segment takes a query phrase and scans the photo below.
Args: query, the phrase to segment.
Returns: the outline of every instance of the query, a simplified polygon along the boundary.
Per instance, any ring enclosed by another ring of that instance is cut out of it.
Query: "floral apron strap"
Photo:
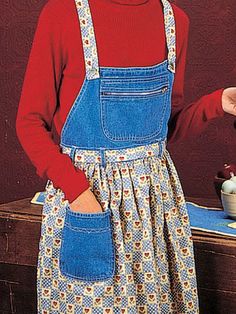
[[[81,32],[83,47],[85,63],[86,71],[86,76],[88,80],[99,78],[99,72],[98,57],[96,41],[94,31],[93,23],[90,9],[89,5],[88,0],[75,0],[78,16],[80,24]]]
[[[88,0],[75,0],[76,7],[78,15],[81,31],[85,63],[86,72],[86,76],[88,80],[95,79],[100,77],[99,72],[99,68],[97,48],[92,18]],[[175,26],[175,21],[172,7],[168,0],[161,0],[164,8],[164,14],[165,30],[168,52],[168,68],[171,72],[175,73],[176,49]]]
[[[171,72],[175,73],[176,53],[176,37],[175,20],[174,16],[173,9],[169,1],[165,0],[161,0],[164,8],[164,15],[165,29],[166,37],[168,52],[168,68]]]

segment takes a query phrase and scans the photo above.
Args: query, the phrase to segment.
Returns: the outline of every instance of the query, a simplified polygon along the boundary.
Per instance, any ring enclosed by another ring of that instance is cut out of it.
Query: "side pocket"
[[[115,256],[111,222],[111,213],[110,209],[100,213],[88,213],[74,212],[67,208],[65,216],[65,221],[62,233],[59,261],[59,267],[62,274],[74,278],[85,281],[98,281],[112,278],[115,272]]]

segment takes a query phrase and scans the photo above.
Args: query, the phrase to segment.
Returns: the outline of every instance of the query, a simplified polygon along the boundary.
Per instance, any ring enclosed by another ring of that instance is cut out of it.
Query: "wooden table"
[[[37,313],[36,308],[36,267],[41,224],[41,220],[42,206],[29,203],[31,198],[24,199],[0,205],[0,314],[16,314],[14,313],[31,314]],[[192,230],[194,246],[201,313],[204,314],[236,314],[236,239],[229,237],[200,231]],[[205,200],[185,197],[187,200],[206,206],[221,207],[219,200]]]

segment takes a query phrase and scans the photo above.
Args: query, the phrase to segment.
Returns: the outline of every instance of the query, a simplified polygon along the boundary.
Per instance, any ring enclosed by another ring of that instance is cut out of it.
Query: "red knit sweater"
[[[40,177],[52,179],[55,187],[63,190],[67,199],[71,202],[89,187],[89,183],[83,171],[75,168],[69,156],[61,153],[59,145],[55,143],[50,132],[53,122],[59,137],[63,125],[75,98],[82,84],[85,73],[83,50],[78,16],[74,0],[49,0],[43,8],[39,17],[25,74],[16,121],[16,127],[17,135],[23,148],[35,167]],[[89,0],[94,26],[100,66],[126,67],[131,66],[148,66],[156,64],[167,58],[166,42],[164,29],[163,8],[160,0]],[[176,71],[172,97],[172,111],[169,123],[168,141],[172,142],[181,139],[187,134],[197,133],[206,125],[209,120],[224,115],[221,100],[223,88],[201,98],[196,102],[186,105],[183,99],[183,91],[186,51],[188,38],[189,21],[187,15],[177,6],[173,5],[176,23],[177,41],[176,45],[177,53]]]

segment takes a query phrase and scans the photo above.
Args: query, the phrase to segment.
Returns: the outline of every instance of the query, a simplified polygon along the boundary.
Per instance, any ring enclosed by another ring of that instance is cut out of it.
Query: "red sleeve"
[[[168,143],[174,142],[188,136],[196,135],[202,132],[208,124],[209,121],[218,117],[223,117],[225,113],[222,106],[222,94],[224,89],[222,88],[203,96],[199,99],[189,104],[185,104],[184,97],[184,79],[189,29],[189,18],[183,11],[174,5],[173,4],[175,14],[179,16],[180,14],[180,19],[176,18],[176,40],[177,44],[176,47],[177,53],[175,78],[173,87],[172,98],[172,105],[171,116],[169,122]]]
[[[59,88],[63,65],[63,50],[62,35],[63,29],[59,19],[55,18],[55,13],[50,6],[50,1],[43,8],[39,17],[34,37],[26,69],[18,110],[16,120],[16,130],[18,138],[24,150],[36,169],[37,174],[43,178],[49,178],[53,183],[56,188],[60,188],[65,193],[65,197],[71,202],[80,194],[90,186],[84,172],[74,166],[72,161],[68,155],[62,153],[59,145],[54,142],[52,138],[52,123],[53,117],[57,104],[57,93]]]

